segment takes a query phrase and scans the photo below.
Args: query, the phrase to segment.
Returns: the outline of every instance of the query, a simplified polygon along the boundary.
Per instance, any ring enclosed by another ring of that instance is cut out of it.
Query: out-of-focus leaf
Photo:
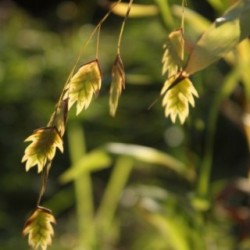
[[[173,15],[171,9],[171,5],[169,0],[155,0],[153,1],[157,4],[160,11],[161,17],[164,22],[165,26],[171,29],[175,29],[173,28],[176,27],[176,23],[173,17]]]
[[[26,161],[26,171],[30,171],[28,170],[36,165],[37,165],[38,169],[38,173],[40,173],[48,162],[51,162],[55,155],[56,149],[57,147],[62,153],[63,151],[63,142],[56,128],[52,127],[44,127],[46,128],[41,128],[34,131],[33,134],[26,139],[25,142],[27,142],[31,141],[30,145],[25,149],[25,151],[24,155],[22,159],[22,163]]]
[[[55,127],[62,137],[65,131],[66,122],[67,118],[68,108],[68,101],[66,100],[61,100],[63,101],[59,102],[55,109],[54,113],[52,115],[48,124],[48,127]]]
[[[153,84],[151,83],[155,80],[153,80],[152,76],[151,76],[144,74],[140,74],[130,73],[132,74],[127,73],[126,76],[126,81],[131,84],[136,85],[146,85]]]
[[[115,217],[115,213],[124,190],[134,166],[134,160],[129,157],[125,157],[121,156],[116,160],[115,165],[105,189],[102,200],[99,207],[96,212],[95,225],[98,231],[103,233],[110,230],[113,221]]]
[[[51,245],[52,241],[52,236],[54,235],[54,231],[52,226],[51,223],[55,223],[56,222],[54,217],[51,212],[51,211],[43,207],[37,207],[36,209],[26,222],[23,230],[23,234],[24,236],[28,235],[28,242],[30,246],[34,249],[39,249],[46,250],[49,245]]]
[[[132,206],[138,205],[138,201],[140,201],[140,206],[143,206],[143,208],[149,211],[159,211],[159,204],[161,204],[166,201],[166,200],[169,196],[169,194],[167,190],[161,187],[160,187],[153,185],[152,186],[146,185],[141,185],[137,184],[136,186],[132,186],[128,187],[124,190],[124,197],[129,198],[122,201],[125,204]],[[145,204],[144,200],[147,200]],[[149,202],[148,204],[147,202],[148,200]]]
[[[246,95],[249,102],[250,102],[250,76],[249,72],[250,66],[250,44],[249,40],[244,40],[246,41],[242,41],[237,47],[238,56],[237,59],[238,63],[238,67],[237,67],[240,72],[242,81],[244,85]]]
[[[193,207],[194,208],[198,211],[202,211],[203,212],[208,211],[209,208],[211,208],[211,203],[208,199],[204,197],[194,196],[195,197],[191,197],[191,203]]]
[[[90,62],[82,66],[78,71],[70,80],[66,88],[66,92],[64,96],[64,100],[68,99],[68,108],[70,109],[73,105],[75,102],[77,109],[76,114],[78,115],[82,110],[83,109],[87,109],[92,99],[93,95],[99,91],[101,87],[101,83],[102,79],[100,65],[99,66],[99,62],[96,58],[96,60]]]
[[[228,98],[232,93],[234,91],[240,80],[240,73],[238,69],[236,68],[230,72],[225,78],[224,83],[221,89],[221,92],[222,98]]]
[[[165,51],[163,55],[162,61],[163,65],[162,70],[162,75],[167,74],[167,77],[171,77],[175,75],[179,71],[182,66],[182,58],[181,60],[182,55],[182,51],[184,47],[184,43],[182,31],[183,30],[179,29],[170,33],[166,42],[164,46]]]
[[[235,62],[235,71],[234,75],[237,75],[233,78],[235,78],[235,84],[233,87],[237,86],[237,84],[238,84],[240,80],[244,86],[245,102],[246,102],[242,116],[242,122],[248,144],[250,150],[250,77],[249,73],[250,65],[250,43],[248,39],[247,39],[243,41],[237,46],[237,52]]]
[[[119,99],[122,91],[125,87],[125,75],[123,63],[121,58],[119,54],[117,54],[115,61],[113,65],[112,72],[112,80],[110,90],[110,96],[109,100],[110,112],[111,116],[115,116],[116,111],[118,106]]]
[[[177,217],[172,217],[168,216],[166,219],[166,216],[157,213],[153,213],[147,212],[148,213],[144,213],[146,220],[156,228],[164,239],[168,242],[167,243],[171,249],[178,250],[190,250],[189,244],[185,231],[184,225],[181,223],[179,223],[178,219],[175,218]]]
[[[165,107],[165,116],[168,117],[169,115],[173,123],[175,123],[177,116],[182,124],[183,124],[188,116],[189,112],[189,104],[194,107],[195,105],[194,96],[198,97],[198,94],[192,83],[189,78],[185,77],[181,77],[180,79],[178,78],[171,78],[166,81],[161,91],[162,95],[164,95],[162,103],[163,107]]]
[[[164,152],[157,150],[153,148],[137,145],[130,144],[114,143],[110,143],[106,145],[106,149],[110,152],[116,154],[128,156],[133,158],[138,161],[145,162],[143,163],[155,164],[163,166],[174,171],[188,179],[192,178],[193,177],[193,173],[189,172],[186,165],[181,162],[168,154]]]
[[[224,11],[229,5],[230,4],[232,3],[232,0],[213,0],[208,0],[208,1],[213,7],[214,8],[219,11]],[[236,2],[238,0],[233,0],[234,1]]]
[[[232,49],[241,41],[249,36],[250,32],[249,26],[250,20],[250,1],[242,0],[233,5],[222,17],[217,18],[213,24],[202,36],[198,41],[195,46],[190,56],[186,66],[185,70],[188,74],[192,74],[198,71],[203,69],[213,63],[219,59]]]
[[[83,156],[79,161],[66,171],[60,176],[60,181],[64,183],[74,180],[81,176],[83,173],[90,172],[97,170],[100,170],[109,167],[111,163],[111,160],[109,156],[105,152],[100,150],[96,150]]]
[[[150,5],[136,4],[132,4],[132,5],[129,16],[134,18],[141,17],[154,16],[158,14],[159,12],[159,10],[156,5]],[[114,14],[121,16],[126,16],[127,10],[129,5],[130,4],[121,2],[122,3],[113,2],[109,4],[109,8],[111,9]]]

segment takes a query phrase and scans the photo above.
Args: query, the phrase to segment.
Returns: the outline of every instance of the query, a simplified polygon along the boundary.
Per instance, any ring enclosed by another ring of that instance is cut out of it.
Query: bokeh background
[[[98,214],[98,208],[102,207],[105,189],[111,183],[110,179],[119,162],[125,168],[133,166],[127,177],[120,176],[110,193],[111,197],[122,182],[118,201],[112,201],[114,210],[110,224],[94,236],[92,249],[197,250],[244,250],[250,249],[249,237],[250,227],[249,193],[250,185],[247,178],[249,167],[249,152],[248,141],[242,123],[242,115],[247,110],[242,82],[235,82],[229,94],[221,98],[217,97],[235,66],[223,60],[194,75],[192,80],[200,96],[185,125],[173,124],[165,117],[161,104],[160,91],[164,81],[161,71],[161,61],[163,53],[163,45],[170,30],[180,27],[180,17],[177,12],[171,12],[174,25],[168,25],[164,16],[164,5],[171,8],[177,5],[181,5],[181,1],[139,0],[135,3],[156,5],[160,14],[131,19],[127,21],[121,49],[121,53],[126,73],[126,88],[122,95],[116,118],[109,117],[108,98],[112,64],[115,58],[118,35],[123,18],[112,13],[103,26],[100,35],[100,59],[103,75],[103,85],[99,95],[95,97],[89,109],[76,117],[74,111],[70,112],[68,123],[69,129],[64,140],[64,154],[58,153],[52,167],[43,204],[55,213],[57,221],[53,243],[50,249],[91,249],[86,247],[86,233],[82,228],[91,228],[94,222],[81,212],[81,205],[86,197],[85,191],[81,191],[81,185],[85,178],[75,174],[66,184],[60,177],[73,165],[72,152],[82,145],[86,154],[109,143],[123,143],[113,144],[113,149],[105,151],[110,159],[105,168],[85,173],[92,181],[92,191],[88,194],[94,205],[93,212]],[[1,160],[0,177],[0,250],[29,249],[27,239],[22,236],[24,221],[35,206],[40,186],[40,178],[35,169],[26,173],[21,160],[26,145],[23,141],[34,129],[45,126],[53,110],[65,82],[75,62],[80,49],[98,22],[107,13],[107,1],[79,0],[34,1],[22,0],[1,0],[0,5],[0,153]],[[199,23],[188,22],[187,27],[187,35],[195,40],[201,31],[198,27],[200,23],[208,25],[235,1],[205,1],[188,0],[187,7],[200,15]],[[207,173],[208,191],[205,197],[200,197],[197,186],[205,172],[204,167],[207,163],[211,165],[211,174]],[[95,58],[96,40],[93,38],[81,58],[82,64]],[[177,162],[183,163],[185,171],[178,171]],[[206,144],[213,137],[212,147],[208,150]],[[150,158],[151,149],[160,154]],[[131,144],[143,146],[148,148],[132,147]]]

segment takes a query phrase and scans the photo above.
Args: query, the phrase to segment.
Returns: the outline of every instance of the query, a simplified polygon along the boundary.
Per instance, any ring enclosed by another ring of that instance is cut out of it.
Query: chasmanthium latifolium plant
[[[40,128],[34,131],[25,141],[30,143],[25,150],[22,160],[25,164],[26,171],[29,171],[32,167],[37,167],[37,171],[41,176],[41,188],[35,210],[26,222],[23,231],[23,235],[28,237],[28,243],[32,248],[46,250],[48,246],[52,243],[52,238],[54,231],[52,226],[55,222],[55,218],[49,209],[41,206],[40,204],[45,191],[50,168],[58,148],[63,153],[63,138],[66,128],[68,111],[75,105],[77,116],[84,109],[88,108],[94,96],[98,93],[101,88],[102,82],[102,75],[101,68],[98,56],[99,42],[99,35],[102,23],[106,20],[114,7],[122,1],[118,1],[110,10],[99,23],[83,46],[82,51],[84,50],[93,36],[97,33],[97,37],[96,58],[82,66],[77,71],[76,69],[83,52],[81,52],[66,82],[59,99],[55,107],[55,110],[50,119],[46,127]],[[125,22],[129,14],[133,0],[131,0],[127,7],[125,18],[122,24],[117,47],[117,52],[112,71],[112,79],[110,89],[110,98],[109,103],[111,116],[115,116],[120,96],[122,91],[125,87],[125,74],[122,59],[120,53],[121,40],[125,25]]]
[[[41,176],[41,186],[37,203],[33,213],[27,220],[23,230],[23,234],[28,237],[28,243],[32,248],[46,250],[51,243],[54,232],[52,225],[56,222],[52,212],[47,208],[41,206],[41,202],[46,189],[47,180],[52,163],[58,148],[63,154],[63,138],[66,128],[68,112],[73,106],[76,106],[76,116],[84,110],[88,108],[95,95],[100,91],[102,84],[102,76],[101,65],[98,57],[99,43],[99,36],[102,25],[112,12],[124,16],[117,44],[117,51],[111,74],[112,78],[110,87],[109,106],[111,115],[115,116],[121,94],[125,87],[125,72],[120,50],[121,41],[126,21],[129,16],[143,16],[142,12],[147,15],[158,15],[157,6],[148,6],[133,4],[133,0],[128,3],[123,3],[119,0],[110,4],[110,9],[95,28],[90,36],[83,46],[76,62],[64,86],[61,94],[47,125],[34,131],[25,141],[30,143],[25,150],[22,162],[25,162],[25,168],[27,172],[32,168],[37,167],[37,171]],[[165,112],[165,116],[170,118],[175,123],[178,119],[182,125],[188,117],[189,113],[189,105],[195,107],[195,101],[194,97],[198,97],[198,94],[190,79],[191,75],[213,63],[235,47],[240,41],[248,37],[250,33],[248,26],[250,22],[250,1],[240,0],[234,5],[221,17],[216,20],[211,26],[198,40],[189,54],[185,53],[184,10],[184,1],[182,1],[182,18],[180,28],[167,35],[162,59],[162,73],[166,79],[159,94],[163,96],[162,102]],[[90,40],[95,36],[96,34],[96,54],[94,59],[79,67],[79,61]]]

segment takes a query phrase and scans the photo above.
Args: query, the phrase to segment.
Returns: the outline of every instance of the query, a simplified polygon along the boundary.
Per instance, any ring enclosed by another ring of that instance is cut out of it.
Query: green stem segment
[[[39,194],[37,202],[37,207],[40,206],[41,201],[45,193],[47,185],[48,178],[49,172],[49,170],[51,166],[51,161],[50,161],[48,162],[47,162],[42,171],[41,177],[41,181]]]
[[[99,57],[99,51],[100,37],[100,33],[101,27],[100,25],[97,31],[97,35],[96,48],[96,59],[100,58]]]
[[[117,50],[117,54],[120,54],[121,41],[125,26],[125,24],[129,16],[130,11],[133,3],[133,0],[130,0],[126,14],[122,24],[118,40]]]
[[[219,107],[223,99],[228,97],[231,92],[234,88],[239,78],[238,71],[236,70],[231,73],[227,78],[222,88],[218,91],[212,104],[208,122],[205,148],[205,152],[200,171],[200,176],[198,181],[197,190],[197,198],[201,199],[209,204],[208,198],[209,196],[210,181],[212,165],[213,161],[213,156],[214,136],[216,131],[216,127],[217,119],[219,111]]]
[[[206,140],[204,157],[202,161],[200,172],[200,175],[198,180],[197,193],[197,197],[199,201],[200,201],[202,205],[200,208],[202,210],[206,210],[208,209],[210,205],[209,198],[209,192],[210,182],[211,172],[213,160],[213,154],[214,136],[216,129],[216,125],[219,108],[220,100],[220,94],[216,96],[214,101],[212,105],[208,123]]]
[[[168,0],[155,0],[155,1],[159,8],[161,13],[161,17],[165,26],[166,27],[170,30],[175,28],[175,23],[172,14],[172,10],[171,12],[170,6],[168,2]]]
[[[77,209],[77,214],[79,230],[79,248],[88,250],[92,248],[93,242],[93,213],[94,209],[93,200],[92,183],[90,174],[86,172],[77,178],[74,182],[75,186],[75,190]],[[71,123],[68,129],[69,146],[70,156],[73,165],[77,164],[77,163],[83,156],[86,152],[86,148],[84,134],[83,129],[80,125],[76,123]]]
[[[99,236],[103,237],[108,236],[107,233],[112,223],[114,218],[115,212],[118,206],[122,191],[123,191],[125,186],[127,182],[133,167],[133,160],[128,157],[119,157],[115,165],[112,173],[107,187],[104,193],[104,195],[96,216],[96,228]]]

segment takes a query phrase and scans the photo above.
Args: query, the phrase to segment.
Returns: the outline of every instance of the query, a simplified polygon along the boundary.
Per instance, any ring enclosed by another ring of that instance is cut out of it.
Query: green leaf
[[[23,234],[24,236],[28,235],[28,242],[30,246],[34,249],[39,249],[46,250],[49,245],[51,245],[52,241],[52,236],[54,235],[54,231],[52,226],[51,223],[55,223],[56,222],[54,217],[51,212],[51,211],[43,207],[37,207],[37,208],[29,218],[26,222],[23,230]]]
[[[114,165],[114,169],[112,170],[111,175],[104,191],[102,201],[101,199],[99,207],[96,212],[95,223],[98,235],[102,236],[106,239],[108,239],[110,234],[106,234],[112,227],[115,217],[115,213],[124,190],[134,166],[134,161],[130,157],[126,157],[120,156],[122,157],[118,157]]]
[[[250,64],[250,56],[249,58],[250,52],[250,44],[249,40],[245,40],[238,45],[237,48],[238,55],[236,59],[237,60],[236,63],[237,69],[238,69],[241,76],[242,83],[244,84],[244,88],[247,101],[250,101],[250,76],[249,72]]]
[[[234,5],[221,17],[217,18],[213,24],[203,35],[198,41],[194,47],[193,51],[190,55],[189,59],[185,68],[186,73],[190,75],[198,71],[203,69],[213,63],[219,59],[232,49],[241,41],[249,36],[250,32],[249,26],[250,20],[250,1],[245,0],[241,0]]]
[[[179,250],[190,250],[189,244],[183,223],[174,217],[169,215],[166,219],[166,216],[158,213],[152,213],[148,212],[148,213],[144,212],[145,217],[148,222],[156,228],[162,237],[166,241],[170,248],[168,249]]]
[[[111,159],[110,158],[105,152],[100,150],[97,150],[86,154],[75,164],[60,176],[60,181],[64,183],[74,180],[78,178],[83,174],[87,172],[90,172],[103,169],[109,167],[111,163]]]
[[[136,18],[141,17],[154,16],[158,14],[159,12],[159,10],[156,5],[150,5],[136,4],[132,4],[132,6],[130,12],[129,17]],[[127,3],[119,2],[121,3],[113,2],[109,4],[109,8],[111,9],[114,14],[125,17],[126,15],[129,4]]]
[[[119,99],[122,91],[125,87],[125,75],[123,63],[119,54],[117,54],[112,70],[112,80],[110,90],[110,96],[109,100],[110,112],[111,116],[115,116],[116,111],[118,106]]]
[[[162,60],[163,65],[162,70],[162,75],[167,74],[167,77],[171,77],[177,74],[182,66],[182,61],[181,56],[182,58],[182,52],[184,45],[183,35],[181,29],[180,29],[170,33],[165,44],[163,48],[165,49]]]
[[[157,4],[160,11],[161,17],[163,21],[166,28],[170,28],[172,29],[177,26],[176,25],[175,20],[174,20],[172,11],[170,7],[171,5],[169,0],[155,0],[153,1]]]
[[[189,114],[189,104],[194,107],[195,105],[194,96],[198,97],[198,94],[192,83],[189,78],[185,77],[182,77],[180,74],[180,77],[175,78],[171,78],[166,81],[161,91],[162,95],[164,95],[162,103],[163,107],[165,107],[165,116],[168,117],[169,115],[173,123],[175,123],[177,117],[178,117],[182,125],[184,123]]]
[[[83,109],[87,109],[90,104],[94,94],[95,94],[99,91],[101,87],[101,83],[102,79],[100,66],[98,61],[97,59],[95,60],[90,62],[82,66],[78,71],[70,80],[66,88],[66,92],[64,96],[64,100],[68,100],[69,106],[69,110],[76,102],[76,107],[77,109],[76,114],[78,115],[82,110]]]
[[[192,179],[193,177],[193,173],[187,169],[187,166],[178,160],[166,153],[155,149],[153,148],[137,145],[132,144],[114,143],[109,143],[106,147],[107,151],[115,154],[127,156],[131,157],[138,161],[150,164],[154,164],[158,165],[163,166],[174,171],[178,173],[182,176],[188,179]]]
[[[224,11],[226,8],[227,7],[229,6],[230,2],[233,2],[230,0],[208,0],[208,1],[213,7],[214,8],[219,11]]]
[[[26,171],[29,171],[29,169],[37,165],[38,169],[38,173],[40,173],[43,169],[47,163],[51,162],[55,155],[56,149],[57,147],[62,153],[63,151],[63,142],[56,128],[52,127],[44,127],[46,128],[41,128],[34,131],[33,134],[26,139],[25,142],[31,142],[29,146],[25,149],[25,151],[24,155],[22,159],[22,163],[26,161]]]

